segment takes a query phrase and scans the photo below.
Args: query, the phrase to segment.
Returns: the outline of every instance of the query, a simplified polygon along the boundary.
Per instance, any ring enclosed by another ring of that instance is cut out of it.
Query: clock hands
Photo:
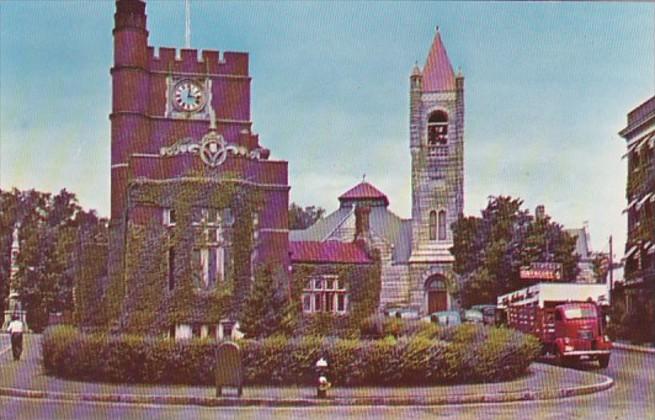
[[[185,81],[177,85],[175,92],[175,100],[177,107],[185,111],[194,111],[200,108],[200,107],[203,102],[203,93],[200,87],[198,87],[194,82]]]

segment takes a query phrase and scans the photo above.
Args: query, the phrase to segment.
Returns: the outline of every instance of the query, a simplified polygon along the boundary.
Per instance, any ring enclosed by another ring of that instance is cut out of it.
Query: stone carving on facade
[[[228,153],[234,156],[240,156],[255,160],[262,160],[265,149],[259,148],[248,150],[245,146],[241,146],[236,144],[226,144],[223,136],[212,130],[205,134],[199,141],[189,137],[182,138],[170,146],[160,148],[160,156],[165,157],[169,157],[189,153],[198,155],[205,164],[213,168],[219,166],[224,163],[227,158]]]

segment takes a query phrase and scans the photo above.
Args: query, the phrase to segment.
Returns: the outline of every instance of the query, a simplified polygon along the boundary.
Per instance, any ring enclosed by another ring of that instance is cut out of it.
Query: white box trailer
[[[510,304],[517,305],[524,305],[536,303],[539,308],[569,302],[585,302],[590,300],[598,305],[603,306],[609,305],[609,290],[607,285],[603,284],[556,283],[540,283],[502,295],[497,298],[497,307],[500,309],[506,309]]]

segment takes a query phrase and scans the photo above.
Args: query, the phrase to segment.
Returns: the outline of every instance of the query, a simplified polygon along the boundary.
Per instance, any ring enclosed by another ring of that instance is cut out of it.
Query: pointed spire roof
[[[427,92],[456,90],[454,71],[442,41],[438,27],[423,70],[423,90]]]
[[[361,201],[369,201],[373,205],[378,204],[386,207],[389,203],[387,196],[375,187],[366,181],[361,182],[340,196],[339,195],[339,200],[343,206],[343,204]]]
[[[412,76],[421,76],[421,71],[419,65],[418,67],[418,62],[416,62],[412,70]]]

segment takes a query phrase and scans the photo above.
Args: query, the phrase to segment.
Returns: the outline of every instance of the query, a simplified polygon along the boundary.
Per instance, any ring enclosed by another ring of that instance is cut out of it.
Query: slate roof
[[[455,77],[451,63],[449,59],[445,48],[441,40],[440,33],[437,28],[437,30],[423,70],[423,90],[426,92],[449,91],[455,90]]]
[[[342,242],[334,240],[324,242],[314,241],[302,241],[298,242],[290,241],[289,244],[290,257],[292,262],[323,263],[345,263],[362,264],[371,263],[372,261],[368,256],[365,251],[353,242]]]
[[[389,203],[387,196],[372,185],[370,183],[363,181],[346,192],[339,196],[339,200],[342,204],[347,201],[362,200],[371,200],[375,201],[379,200],[386,207]]]
[[[342,198],[347,195],[346,200],[352,200],[352,204],[361,201],[369,202],[375,198],[388,200],[385,195],[369,183],[362,183],[338,197],[342,203],[341,207],[327,216],[318,220],[315,224],[304,230],[291,230],[289,237],[289,241],[314,241],[325,242],[342,225],[355,218],[354,206],[343,206]],[[392,257],[393,263],[406,263],[409,259],[411,251],[411,241],[412,237],[411,220],[403,219],[388,210],[386,206],[372,206],[369,216],[369,226],[372,234],[383,238],[394,247]],[[370,188],[366,186],[358,189],[363,184],[367,184]],[[358,199],[352,196],[359,196]]]

